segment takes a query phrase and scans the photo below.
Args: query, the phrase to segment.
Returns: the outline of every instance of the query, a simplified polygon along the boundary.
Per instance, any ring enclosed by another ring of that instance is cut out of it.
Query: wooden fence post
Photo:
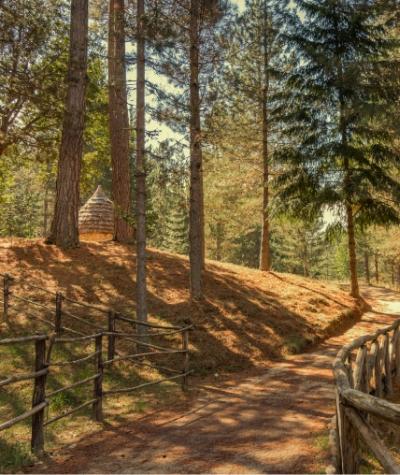
[[[375,360],[374,376],[375,382],[375,396],[381,398],[383,395],[382,369],[383,365],[384,357],[384,349],[383,345],[379,342],[379,339],[377,339],[378,350],[377,351],[377,356]]]
[[[45,407],[32,416],[32,423],[31,446],[32,452],[39,455],[44,452],[44,425]],[[41,403],[45,402],[45,389],[47,374],[45,374],[35,378],[32,402],[32,410]],[[43,370],[47,367],[46,356],[46,338],[35,341],[35,372]]]
[[[55,319],[55,332],[57,336],[60,336],[62,332],[62,304],[63,296],[60,292],[56,292],[56,298]]]
[[[400,381],[400,329],[398,325],[395,331],[396,338],[395,336],[394,340],[394,349],[395,369],[395,374],[396,382],[399,383]]]
[[[4,320],[7,324],[9,321],[9,302],[10,296],[11,294],[10,287],[12,280],[11,276],[9,274],[5,274],[4,276],[3,283],[3,314]]]
[[[96,421],[102,421],[103,419],[102,403],[103,395],[103,390],[102,386],[103,378],[103,370],[102,347],[102,334],[95,337],[95,350],[97,354],[95,358],[95,370],[98,375],[94,381],[94,397],[96,400],[93,404],[93,416]]]
[[[359,459],[359,441],[357,432],[346,415],[341,395],[338,392],[337,399],[337,408],[338,428],[338,432],[340,440],[340,458],[342,466],[342,474],[351,474],[358,473]]]
[[[385,379],[385,391],[387,395],[391,395],[393,393],[392,376],[391,352],[390,349],[390,337],[388,331],[385,335],[384,346],[384,351],[383,358],[384,356]]]
[[[187,373],[189,370],[189,331],[190,330],[186,329],[182,332],[182,348],[185,352],[183,354],[183,374]],[[186,375],[182,377],[182,390],[185,391],[188,389],[188,375]]]
[[[343,473],[343,466],[342,455],[343,451],[342,442],[342,426],[343,412],[343,407],[341,403],[341,398],[339,390],[336,387],[336,414],[335,421],[336,427],[337,461],[337,465],[336,467],[337,473]]]
[[[115,335],[109,335],[108,338],[108,360],[112,360],[114,358],[115,354]],[[116,329],[116,325],[115,312],[111,309],[108,313],[108,332],[114,333]]]

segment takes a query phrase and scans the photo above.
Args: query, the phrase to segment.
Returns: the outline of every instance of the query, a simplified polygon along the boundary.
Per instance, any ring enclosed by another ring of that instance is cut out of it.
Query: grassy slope
[[[191,335],[192,365],[198,376],[250,369],[261,366],[289,352],[301,351],[309,344],[327,336],[354,316],[355,302],[342,291],[332,285],[290,275],[261,272],[242,267],[208,261],[205,276],[205,302],[194,307],[189,304],[188,281],[188,260],[184,257],[149,249],[148,275],[149,281],[149,308],[151,321],[177,324],[190,319],[195,325],[195,331]],[[59,289],[70,297],[96,304],[100,303],[133,314],[135,305],[135,264],[134,247],[111,244],[82,244],[80,249],[64,252],[36,241],[2,240],[0,244],[0,273],[7,272],[53,291]],[[117,425],[127,418],[158,409],[164,404],[183,402],[191,395],[183,395],[176,384],[165,384],[104,401],[105,418],[108,424]],[[0,472],[16,470],[30,461],[29,448],[29,420],[2,433],[0,439]],[[90,421],[90,409],[64,419],[46,429],[46,449],[51,452],[98,428],[100,424]],[[0,391],[0,422],[29,408],[32,392],[31,383],[23,382]],[[163,377],[162,373],[121,363],[114,366],[113,371],[105,375],[105,389],[116,386],[129,386],[148,380]],[[26,347],[18,348],[0,347],[0,379],[16,372],[25,372],[31,368],[33,353]],[[43,330],[24,317],[26,307],[14,298],[11,314],[11,329],[0,323],[0,336]],[[50,416],[73,407],[91,397],[91,387],[83,387],[63,394],[51,400]],[[78,372],[68,374],[53,371],[47,382],[51,390],[92,374],[91,364]],[[30,290],[29,296],[53,308],[55,296]],[[105,325],[85,309],[67,308],[76,314]],[[90,330],[78,322],[67,322],[70,327],[86,332]],[[179,345],[179,337],[173,336],[160,344]],[[27,296],[27,290],[15,285],[14,294]],[[60,352],[55,359],[71,359],[69,354]],[[176,367],[181,361],[171,361],[167,365]]]
[[[289,274],[265,273],[244,267],[208,261],[205,276],[205,302],[193,308],[189,303],[188,282],[188,260],[184,257],[152,249],[149,252],[148,267],[150,320],[177,324],[189,319],[195,324],[195,331],[191,337],[193,349],[193,362],[198,374],[206,374],[212,371],[234,371],[257,366],[286,353],[301,351],[308,345],[328,336],[349,318],[356,307],[355,301],[332,284],[314,281]],[[0,241],[0,271],[26,277],[30,281],[54,290],[58,288],[73,298],[81,298],[96,304],[100,302],[132,314],[135,306],[135,263],[134,248],[110,243],[83,243],[80,249],[63,252],[54,247],[44,245],[37,241]]]

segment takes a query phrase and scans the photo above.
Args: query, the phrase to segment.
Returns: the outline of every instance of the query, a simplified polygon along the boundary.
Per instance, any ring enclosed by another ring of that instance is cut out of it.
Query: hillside
[[[205,276],[205,301],[201,305],[191,306],[188,299],[188,258],[153,249],[149,249],[148,270],[150,320],[177,324],[189,319],[196,325],[191,337],[193,353],[192,363],[198,375],[217,371],[222,373],[255,367],[288,353],[298,352],[328,336],[357,316],[359,311],[354,300],[334,285],[303,278],[289,274],[266,273],[238,266],[208,261]],[[35,240],[1,240],[0,245],[0,271],[23,277],[31,282],[53,290],[59,289],[72,298],[80,298],[95,304],[99,303],[132,313],[135,307],[135,256],[134,247],[108,243],[83,243],[79,249],[64,252]]]

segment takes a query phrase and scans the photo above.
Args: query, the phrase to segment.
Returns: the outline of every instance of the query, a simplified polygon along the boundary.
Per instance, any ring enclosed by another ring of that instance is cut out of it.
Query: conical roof
[[[97,233],[112,234],[114,229],[114,217],[113,202],[106,196],[100,184],[92,196],[80,210],[79,215],[79,231],[81,234],[90,233]]]

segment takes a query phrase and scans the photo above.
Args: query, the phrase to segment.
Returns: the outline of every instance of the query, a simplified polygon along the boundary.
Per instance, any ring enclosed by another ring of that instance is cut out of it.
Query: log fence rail
[[[400,473],[400,457],[395,455],[388,442],[390,435],[400,435],[395,426],[400,426],[400,405],[386,400],[392,396],[395,385],[400,385],[400,318],[390,325],[370,334],[359,337],[343,347],[339,352],[333,364],[336,392],[336,412],[330,437],[333,462],[328,473],[358,473],[366,453],[372,454],[382,467],[385,473]]]
[[[45,441],[45,427],[61,419],[91,406],[93,419],[99,422],[103,420],[103,399],[117,394],[128,393],[165,382],[181,379],[183,391],[188,388],[188,377],[191,373],[189,365],[189,333],[192,329],[192,325],[186,325],[182,327],[170,325],[160,325],[138,321],[112,309],[107,309],[71,299],[59,292],[54,293],[42,287],[25,282],[24,285],[38,291],[43,291],[53,299],[53,307],[14,293],[12,288],[18,280],[7,274],[0,274],[3,279],[3,298],[0,302],[3,306],[3,321],[8,326],[11,319],[10,309],[14,299],[26,305],[32,305],[51,314],[53,319],[40,317],[31,314],[27,315],[50,327],[51,332],[17,337],[0,339],[0,345],[34,345],[34,367],[32,372],[7,376],[0,381],[0,388],[22,381],[33,380],[32,407],[22,414],[0,424],[0,432],[31,417],[31,450],[38,455],[44,451]],[[167,373],[165,377],[125,387],[102,388],[105,372],[110,371],[113,365],[123,361],[133,365],[148,367]],[[93,397],[66,411],[49,418],[48,411],[51,399],[59,394],[79,387],[92,385]],[[48,379],[55,367],[59,371],[91,363],[91,374],[80,380],[59,388],[48,391]],[[86,349],[90,345],[90,353],[71,360],[54,360],[53,355],[55,347],[70,343],[75,344]],[[65,302],[100,313],[104,325],[93,323],[65,308]],[[150,343],[152,337],[159,337],[182,334],[181,348],[169,347],[159,343]],[[182,355],[182,363],[180,368],[171,368],[153,363],[153,358],[157,359],[171,355]],[[86,325],[93,333],[84,333],[65,325],[66,318]],[[136,352],[124,353],[119,350],[118,341],[123,339],[136,345]],[[117,321],[129,324],[129,330],[117,330]],[[146,333],[141,333],[136,330],[141,325],[147,329]],[[74,336],[63,336],[65,332]]]

